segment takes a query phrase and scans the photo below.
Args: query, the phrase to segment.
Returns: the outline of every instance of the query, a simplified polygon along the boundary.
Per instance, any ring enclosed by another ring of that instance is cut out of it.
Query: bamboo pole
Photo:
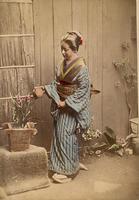
[[[14,65],[10,66],[0,66],[0,69],[8,69],[21,68],[34,68],[36,66],[34,65]]]
[[[5,36],[5,38],[10,37],[34,37],[34,34],[3,34],[5,35],[0,35],[0,38],[4,38]]]
[[[32,4],[32,0],[0,0],[0,3],[27,3]]]
[[[1,97],[0,100],[10,100],[14,98],[14,99],[21,98],[26,98],[28,96],[31,98],[34,98],[34,95],[32,94],[28,95],[22,95],[20,97],[20,95],[12,97],[13,96],[9,97]]]

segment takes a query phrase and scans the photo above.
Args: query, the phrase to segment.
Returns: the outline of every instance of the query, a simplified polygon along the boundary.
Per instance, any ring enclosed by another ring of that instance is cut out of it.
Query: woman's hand
[[[33,92],[36,96],[37,97],[42,97],[45,92],[44,87],[42,86],[36,86],[35,88],[34,86]]]
[[[61,108],[65,107],[66,104],[65,101],[61,101],[61,99],[58,104],[58,107]]]

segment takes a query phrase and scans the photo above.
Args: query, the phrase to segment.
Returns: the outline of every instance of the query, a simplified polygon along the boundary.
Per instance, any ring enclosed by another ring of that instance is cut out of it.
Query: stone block
[[[30,144],[30,148],[24,151],[16,152],[10,152],[5,148],[7,147],[0,147],[0,185],[5,191],[8,195],[13,194],[19,193],[35,189],[37,189],[49,186],[48,169],[48,162],[47,151],[42,147],[38,147]]]

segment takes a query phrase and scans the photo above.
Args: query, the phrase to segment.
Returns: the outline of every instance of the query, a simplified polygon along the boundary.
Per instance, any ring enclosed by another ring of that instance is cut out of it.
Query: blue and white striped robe
[[[83,129],[89,128],[88,127],[90,123],[89,107],[90,93],[90,85],[88,72],[88,68],[85,66],[81,68],[81,69],[74,79],[73,81],[77,83],[78,87],[74,94],[71,95],[66,98],[65,103],[66,101],[66,105],[63,109],[58,109],[56,104],[60,99],[56,89],[56,81],[54,81],[49,85],[45,85],[45,88],[47,93],[52,99],[51,113],[53,117],[54,121],[54,132],[51,147],[50,156],[49,169],[55,172],[66,175],[74,175],[79,169],[79,160],[78,145],[78,141],[76,133],[77,125],[81,125],[79,126]]]

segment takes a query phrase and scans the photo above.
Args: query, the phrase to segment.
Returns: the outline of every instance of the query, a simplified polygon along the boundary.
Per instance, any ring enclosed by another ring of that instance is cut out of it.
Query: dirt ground
[[[15,195],[9,196],[8,200],[139,200],[139,156],[131,155],[133,156],[128,156],[120,157],[116,155],[108,155],[104,154],[99,157],[94,156],[84,161],[88,167],[88,171],[81,170],[78,175],[74,180],[70,182],[65,184],[61,184],[51,183],[49,187],[42,189],[35,190]]]

